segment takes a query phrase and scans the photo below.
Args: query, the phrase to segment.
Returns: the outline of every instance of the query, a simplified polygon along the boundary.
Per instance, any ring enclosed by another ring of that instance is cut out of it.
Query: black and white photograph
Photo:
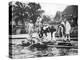
[[[24,59],[28,58],[45,57],[50,57],[61,56],[65,56],[78,55],[78,5],[74,5],[60,4],[44,2],[41,3],[33,2],[10,1],[8,4],[9,14],[9,58],[14,59]]]

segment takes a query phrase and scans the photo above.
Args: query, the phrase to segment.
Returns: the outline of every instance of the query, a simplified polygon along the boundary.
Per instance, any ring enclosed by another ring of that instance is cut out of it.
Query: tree
[[[32,3],[25,4],[27,3],[16,2],[15,5],[14,7],[13,5],[13,11],[12,9],[13,15],[13,17],[17,24],[19,20],[20,21],[24,24],[25,20],[29,20],[29,23],[31,19],[32,22],[31,23],[35,24],[36,21],[39,16],[40,18],[41,14],[45,11],[41,10],[41,8],[40,4],[34,3],[30,2]]]
[[[67,6],[62,13],[64,15],[66,15],[66,17],[71,23],[72,27],[74,27],[78,25],[77,21],[78,23],[78,6],[76,5],[69,5],[71,6]]]
[[[19,20],[24,26],[24,24],[25,20],[28,19],[28,14],[27,10],[29,10],[28,5],[27,7],[25,3],[17,2],[16,2],[14,6],[13,4],[12,11],[12,17],[14,21],[15,19],[16,24],[18,25]]]
[[[18,27],[20,28],[24,27],[25,30],[25,22],[29,22],[34,24],[35,26],[35,23],[38,17],[42,16],[40,15],[45,11],[41,10],[41,8],[40,4],[30,2],[29,4],[28,2],[28,4],[17,1],[13,4],[13,1],[12,3],[11,1],[9,6],[11,13],[10,11],[11,15],[10,13],[11,20],[10,18],[11,25],[13,21],[14,22],[16,23],[16,26],[20,26],[18,25],[22,24],[22,27]],[[16,27],[12,29],[14,30],[18,28],[16,28]]]
[[[54,19],[55,21],[59,21],[61,17],[61,14],[63,14],[59,11],[57,11],[55,16]]]
[[[41,23],[43,24],[44,23],[48,23],[50,20],[51,22],[51,20],[50,16],[44,15],[43,16]]]
[[[38,17],[42,16],[40,15],[45,11],[41,10],[41,8],[40,4],[34,3],[35,2],[31,2],[28,4],[30,8],[30,10],[28,11],[30,15],[29,17],[31,21],[32,19],[32,22],[35,26],[35,23]]]

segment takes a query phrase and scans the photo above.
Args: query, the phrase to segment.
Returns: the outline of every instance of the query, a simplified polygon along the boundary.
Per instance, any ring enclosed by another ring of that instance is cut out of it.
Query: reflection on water
[[[20,46],[12,45],[12,58],[22,58],[35,57],[40,57],[53,56],[59,56],[72,55],[77,55],[78,53],[78,49],[76,48],[58,48],[54,46],[55,47],[48,47],[47,49],[41,50],[37,50],[37,48],[31,49],[29,48],[31,47],[26,47]]]

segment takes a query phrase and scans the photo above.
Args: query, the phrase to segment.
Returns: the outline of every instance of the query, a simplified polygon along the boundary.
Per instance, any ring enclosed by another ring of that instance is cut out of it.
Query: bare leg
[[[71,42],[70,41],[70,35],[68,34],[65,36],[67,37],[67,41]]]
[[[68,34],[68,38],[70,42],[70,34]]]
[[[52,33],[53,34],[51,31],[51,41],[53,37]]]

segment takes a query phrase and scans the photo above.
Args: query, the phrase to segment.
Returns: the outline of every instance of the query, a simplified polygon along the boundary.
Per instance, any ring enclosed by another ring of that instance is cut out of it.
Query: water
[[[51,46],[47,47],[47,49],[44,49],[44,50],[37,50],[37,48],[30,49],[30,46],[27,47],[27,46],[24,47],[24,46],[21,46],[22,43],[22,41],[28,42],[28,40],[25,39],[12,39],[10,40],[11,42],[10,42],[10,46],[9,46],[10,50],[12,50],[12,51],[10,51],[10,54],[11,54],[12,58],[16,59],[17,57],[19,60],[20,58],[23,59],[23,58],[30,58],[30,57],[47,57],[47,56],[68,56],[68,55],[77,55],[78,54],[78,40],[75,40],[75,41],[71,40],[70,42],[72,44],[73,47],[72,48],[70,46],[67,47],[63,45],[60,47],[60,45],[58,47],[56,43],[59,43],[63,41],[57,41],[54,44],[53,42],[50,42],[49,44],[52,44]],[[26,34],[25,37],[28,37]],[[47,43],[46,45],[48,45]],[[46,41],[43,41],[46,42]],[[50,38],[49,38],[50,39]],[[45,44],[45,43],[44,43]],[[52,43],[53,43],[53,44]],[[13,44],[13,45],[12,45]]]
[[[25,47],[13,45],[12,48],[12,58],[23,58],[21,59],[25,58],[36,57],[40,57],[53,56],[60,56],[73,55],[77,55],[78,53],[78,49],[74,48],[61,48],[53,47],[49,47],[47,48],[49,49],[45,50],[38,51],[36,48],[32,50],[29,49],[29,47]]]

